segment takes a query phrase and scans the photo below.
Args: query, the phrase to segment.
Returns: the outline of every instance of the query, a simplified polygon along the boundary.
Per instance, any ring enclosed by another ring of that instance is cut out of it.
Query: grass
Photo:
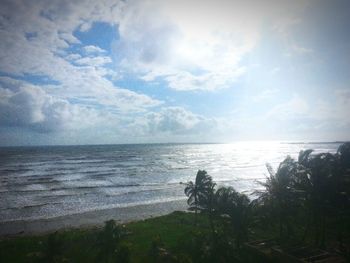
[[[135,262],[139,262],[138,259],[142,259],[147,255],[150,248],[151,241],[156,238],[159,237],[162,242],[171,250],[177,250],[178,246],[178,241],[190,233],[193,229],[193,224],[192,215],[187,213],[177,212],[172,213],[172,214],[143,221],[128,224],[127,229],[132,232],[126,239],[127,242],[130,242],[131,246],[132,255]]]
[[[128,223],[124,227],[126,234],[121,243],[129,249],[130,262],[142,263],[153,262],[164,262],[162,261],[155,261],[151,254],[152,246],[155,242],[172,255],[176,255],[179,262],[193,262],[188,259],[196,253],[193,240],[199,237],[199,242],[204,239],[212,237],[207,216],[200,214],[198,216],[197,225],[194,224],[195,220],[193,213],[181,212],[177,211],[168,215],[152,218],[146,220]],[[89,229],[82,229],[64,230],[49,234],[37,236],[21,236],[0,241],[0,263],[39,262],[105,262],[98,259],[99,247],[99,239],[102,229],[100,228],[93,228]],[[250,228],[250,240],[268,239],[278,236],[278,232],[274,227],[269,228],[256,225]],[[240,262],[263,262],[261,258],[254,258],[244,250],[233,252],[235,256],[239,254]],[[216,222],[216,229],[220,232],[229,234],[224,227],[219,229],[220,223]],[[106,262],[121,262],[112,260]]]
[[[79,229],[60,231],[55,234],[38,236],[18,237],[0,241],[0,262],[47,262],[46,254],[48,253],[51,242],[55,254],[58,262],[96,262],[98,250],[97,246],[98,236],[100,229],[95,228],[93,229]],[[160,239],[166,248],[175,253],[181,252],[182,248],[182,240],[186,240],[196,229],[209,229],[207,221],[205,217],[199,217],[198,225],[194,227],[194,217],[193,213],[177,212],[171,214],[136,222],[129,223],[125,225],[128,234],[123,241],[130,249],[131,262],[152,262],[150,251],[152,241],[156,239]]]

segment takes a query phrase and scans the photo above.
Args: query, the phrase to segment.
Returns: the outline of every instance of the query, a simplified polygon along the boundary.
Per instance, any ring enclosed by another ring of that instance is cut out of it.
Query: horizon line
[[[129,145],[182,145],[189,144],[187,145],[202,144],[225,144],[248,143],[267,143],[269,142],[285,144],[316,144],[320,143],[324,144],[341,143],[345,143],[350,141],[350,140],[345,140],[323,141],[302,141],[294,140],[296,141],[288,140],[238,140],[240,141],[222,142],[155,142],[133,143],[100,143],[92,144],[94,143],[84,144],[40,144],[34,145],[36,144],[30,145],[0,145],[0,149],[1,148],[30,147],[65,147],[78,146],[76,147],[83,146],[106,146]]]

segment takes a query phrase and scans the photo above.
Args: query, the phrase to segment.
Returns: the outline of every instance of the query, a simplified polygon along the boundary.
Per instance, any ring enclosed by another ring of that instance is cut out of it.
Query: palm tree
[[[211,230],[213,235],[215,234],[214,219],[216,208],[215,189],[216,183],[212,182],[208,184],[208,186],[205,192],[200,196],[199,201],[200,209],[208,215],[208,218]]]
[[[237,193],[234,188],[230,187],[220,187],[216,192],[215,196],[217,209],[220,214],[228,214],[231,206],[233,203],[233,201],[234,197]]]
[[[273,169],[270,164],[266,164],[267,169],[269,173],[269,176],[266,180],[266,182],[258,182],[266,189],[262,191],[257,191],[254,193],[258,194],[258,202],[263,205],[271,207],[273,212],[278,219],[279,227],[279,235],[281,239],[284,233],[287,238],[290,234],[290,230],[289,217],[296,203],[297,199],[297,194],[293,187],[293,183],[295,179],[297,171],[297,164],[290,156],[286,156],[288,157],[282,162],[280,164],[276,172]],[[287,232],[283,231],[286,227]]]
[[[349,210],[350,204],[350,141],[339,146],[337,153],[339,167],[338,171],[337,190],[337,195],[335,208],[337,209],[338,215],[338,228],[337,226],[338,232],[337,236],[341,249],[343,245],[343,233],[346,220],[350,213],[350,208]]]
[[[247,237],[249,220],[248,216],[250,211],[250,201],[248,197],[244,194],[236,192],[234,188],[230,187],[222,187],[217,190],[215,195],[216,199],[216,203],[218,212],[222,215],[227,215],[229,218],[235,235],[236,247],[239,249],[242,241]]]
[[[304,239],[312,222],[315,227],[315,243],[323,247],[325,246],[325,238],[326,218],[332,209],[337,205],[339,181],[338,170],[338,159],[336,155],[329,153],[322,153],[311,156],[312,150],[308,150],[299,152],[297,179],[294,186],[298,190],[304,194],[304,203],[310,214],[304,236]]]
[[[348,201],[349,201],[350,195],[350,141],[339,146],[337,153],[338,158],[339,162],[339,166],[340,180],[339,185],[341,185],[340,190],[342,194],[347,196]]]
[[[309,166],[311,155],[313,151],[314,150],[310,149],[306,150],[300,150],[298,157],[296,177],[295,178],[293,187],[302,194],[302,206],[305,211],[307,221],[302,240],[304,241],[309,231],[310,227],[312,223],[312,215],[313,213],[311,207],[312,207],[311,200],[311,193],[312,193],[311,189],[312,187],[310,182],[310,178],[311,170]]]
[[[200,211],[201,207],[201,202],[203,205],[203,201],[206,197],[208,193],[212,188],[213,184],[211,176],[209,176],[205,170],[198,170],[194,183],[191,181],[187,183],[186,184],[185,191],[184,189],[185,194],[188,198],[187,202],[189,206],[189,210],[195,211],[195,224],[197,224],[197,214],[199,209]]]

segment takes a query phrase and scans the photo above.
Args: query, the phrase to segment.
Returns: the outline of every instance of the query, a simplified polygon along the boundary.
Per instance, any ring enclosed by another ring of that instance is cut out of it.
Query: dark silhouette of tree
[[[350,142],[343,144],[339,147],[337,152],[338,164],[337,174],[335,183],[336,193],[334,200],[332,200],[333,206],[335,208],[337,217],[337,239],[339,243],[340,249],[344,250],[343,243],[343,234],[346,221],[346,218],[349,218],[350,214]]]
[[[349,206],[350,196],[350,142],[341,145],[338,149],[337,154],[339,162],[338,164],[339,166],[339,171],[338,169],[339,177],[339,185],[338,183],[339,188],[338,189],[340,194],[344,197],[345,205],[348,204]]]
[[[336,155],[329,153],[322,153],[314,155],[311,155],[311,150],[299,153],[299,161],[298,184],[296,184],[296,189],[303,191],[305,198],[305,202],[306,208],[310,211],[311,217],[308,223],[308,230],[311,223],[315,229],[315,243],[321,247],[325,247],[325,240],[326,218],[331,212],[332,206],[337,198],[337,192],[338,178],[337,167],[338,161]]]
[[[214,219],[216,211],[216,207],[215,190],[216,183],[212,182],[210,178],[211,183],[208,183],[208,186],[206,187],[206,191],[203,192],[203,195],[200,195],[199,200],[200,210],[208,215],[208,219],[210,226],[211,231],[214,236],[215,231],[214,220]]]
[[[337,222],[335,228],[338,232],[338,241],[342,244],[345,220],[349,211],[350,171],[350,143],[345,143],[339,147],[337,154],[325,153],[313,154],[313,150],[309,149],[304,151],[300,151],[297,162],[288,156],[280,165],[275,173],[271,166],[267,165],[269,176],[265,183],[260,183],[266,188],[262,191],[256,191],[259,197],[256,203],[265,205],[265,212],[271,210],[271,216],[278,218],[280,237],[287,237],[291,236],[291,227],[296,224],[291,224],[291,220],[296,220],[298,216],[305,222],[306,217],[306,222],[304,230],[303,240],[311,234],[314,240],[315,244],[321,247],[325,247],[326,243],[326,231],[328,227],[328,222]]]
[[[250,207],[250,201],[248,197],[244,194],[239,193],[235,191],[233,187],[220,187],[217,191],[215,195],[217,208],[217,212],[222,215],[225,216],[225,215],[229,216],[235,239],[237,248],[240,248],[242,241],[246,239],[248,235],[248,230]]]
[[[313,152],[312,148],[307,150],[303,150],[299,152],[298,159],[296,178],[294,182],[294,188],[301,193],[302,197],[302,206],[304,210],[304,215],[307,221],[302,240],[305,241],[306,238],[312,224],[313,218],[314,217],[313,212],[311,208],[313,206],[312,201],[312,186],[310,182],[311,177],[310,176],[312,171],[309,164],[310,162],[310,156]]]
[[[260,184],[266,188],[262,191],[257,191],[254,193],[258,194],[258,203],[271,208],[272,213],[272,218],[277,217],[278,221],[279,229],[279,233],[280,239],[289,237],[291,233],[291,226],[289,222],[289,218],[291,217],[293,209],[297,206],[297,200],[298,202],[297,194],[293,186],[297,171],[297,163],[289,156],[282,162],[281,162],[276,172],[273,169],[268,163],[266,166],[269,173],[269,177],[267,177],[266,182],[260,182]]]
[[[213,184],[212,179],[207,173],[205,170],[198,170],[194,183],[191,181],[185,184],[186,186],[184,191],[186,195],[188,198],[187,202],[189,206],[189,210],[195,211],[195,224],[197,224],[197,214],[198,212],[201,208],[201,202],[203,205],[203,201],[211,190]]]

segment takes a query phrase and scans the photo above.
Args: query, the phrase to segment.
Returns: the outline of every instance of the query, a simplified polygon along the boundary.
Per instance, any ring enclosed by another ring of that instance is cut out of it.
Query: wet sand
[[[60,230],[76,228],[83,228],[98,227],[103,225],[105,221],[112,219],[116,220],[119,223],[124,223],[141,220],[167,214],[176,211],[182,211],[187,209],[187,205],[185,200],[180,200],[176,201],[167,202],[133,206],[130,207],[116,208],[85,212],[84,213],[69,215],[47,219],[40,219],[28,221],[20,220],[0,223],[0,238],[15,236],[43,234]]]

